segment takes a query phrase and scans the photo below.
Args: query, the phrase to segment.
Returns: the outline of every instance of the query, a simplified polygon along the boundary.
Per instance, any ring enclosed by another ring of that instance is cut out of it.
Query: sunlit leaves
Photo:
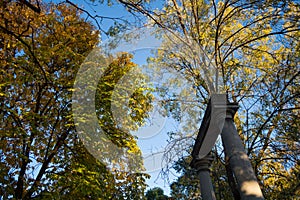
[[[120,172],[111,172],[101,163],[86,151],[80,142],[74,127],[71,105],[71,95],[74,91],[73,86],[76,74],[82,62],[99,41],[99,33],[91,24],[86,22],[74,7],[70,7],[63,3],[57,5],[53,4],[41,4],[41,13],[37,13],[20,3],[12,1],[6,3],[0,3],[0,13],[1,17],[0,24],[0,57],[1,61],[0,68],[0,145],[1,149],[0,196],[4,198],[27,199],[35,198],[42,199],[69,199],[74,196],[83,199],[89,198],[98,199],[124,199],[128,196],[143,196],[145,174],[135,176]],[[123,142],[135,153],[140,152],[133,138],[122,135]],[[136,120],[143,120],[139,117],[144,117],[146,113],[141,113]],[[111,76],[107,83],[114,82],[115,78]],[[138,92],[137,99],[141,98],[142,92]],[[126,72],[122,68],[118,72]],[[132,192],[131,187],[137,189]]]
[[[297,162],[299,158],[295,149],[299,146],[299,142],[295,137],[298,133],[297,129],[299,110],[299,81],[299,2],[294,1],[192,1],[170,0],[166,2],[163,8],[152,11],[144,9],[143,11],[152,17],[149,23],[157,26],[157,35],[163,39],[162,50],[157,52],[157,56],[149,61],[165,67],[174,69],[193,80],[200,102],[205,102],[211,93],[220,92],[226,92],[230,100],[238,102],[241,108],[235,120],[246,149],[253,162],[256,173],[262,182],[265,178],[261,173],[269,168],[274,167],[273,172],[268,172],[270,177],[265,183],[267,189],[265,193],[267,198],[283,198],[279,195],[289,194],[291,196],[296,194],[295,189],[292,194],[287,192],[292,186],[278,176],[295,177],[294,173],[290,173],[292,168],[298,168]],[[176,109],[169,105],[169,113]],[[260,159],[270,160],[270,162],[259,162]],[[219,150],[220,155],[218,159],[222,159],[222,152]],[[172,133],[173,138],[176,133]]]

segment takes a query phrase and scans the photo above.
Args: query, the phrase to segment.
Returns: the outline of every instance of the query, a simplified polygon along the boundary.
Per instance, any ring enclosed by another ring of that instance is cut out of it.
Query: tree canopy
[[[299,178],[300,168],[299,164],[300,86],[300,70],[299,66],[300,46],[300,6],[297,0],[266,0],[262,1],[244,0],[168,0],[159,6],[151,1],[119,0],[106,3],[123,5],[138,21],[138,25],[154,27],[156,36],[163,42],[154,57],[148,59],[150,65],[156,65],[179,72],[192,83],[190,87],[196,90],[195,110],[204,110],[212,93],[227,93],[230,101],[238,102],[240,108],[234,120],[266,199],[291,199],[300,197]],[[129,27],[127,19],[111,18],[115,23],[106,33],[96,19],[104,19],[101,15],[93,15],[69,0],[55,4],[36,1],[17,1],[5,0],[0,3],[0,100],[0,145],[1,149],[0,166],[0,194],[1,198],[28,199],[34,198],[43,199],[67,199],[71,196],[75,196],[79,199],[143,199],[147,174],[109,170],[97,157],[95,153],[87,150],[85,142],[76,131],[71,107],[74,81],[79,68],[94,47],[98,46],[100,31],[112,37]],[[152,98],[151,89],[145,87],[137,88],[129,99],[128,121],[123,120],[122,128],[117,126],[123,115],[114,116],[111,109],[112,105],[123,107],[122,98],[112,98],[117,84],[126,73],[137,67],[129,53],[124,53],[109,58],[110,63],[100,78],[95,91],[97,121],[105,134],[116,145],[137,156],[137,166],[142,167],[141,154],[134,137],[129,134],[129,130],[135,130],[148,117],[147,113],[152,107]],[[174,94],[162,89],[160,96],[165,99],[162,104],[163,110],[177,121],[184,119],[184,129],[169,133],[170,148],[166,150],[165,157],[169,164],[165,170],[172,168],[179,173],[179,177],[171,185],[171,197],[177,199],[200,199],[199,181],[195,172],[189,165],[193,141],[197,133],[190,132],[192,126],[196,126],[202,117],[201,112],[188,112],[189,119],[183,116],[186,112]],[[214,160],[211,173],[213,180],[217,199],[227,199],[236,198],[235,181],[223,150],[221,140],[213,148]],[[146,193],[146,197],[159,196],[165,197],[158,187]],[[96,27],[82,17],[82,13],[95,20]],[[136,74],[135,79],[145,83],[144,78]],[[95,143],[89,143],[95,149],[101,145]],[[178,160],[174,160],[174,153],[182,157]],[[116,163],[121,160],[117,156],[112,163]],[[94,3],[106,1],[90,0]],[[88,133],[86,139],[90,139]],[[121,167],[127,163],[121,163]]]
[[[80,66],[86,57],[99,42],[99,32],[90,22],[86,22],[79,11],[72,6],[63,3],[57,4],[39,3],[39,12],[19,2],[11,1],[1,2],[0,12],[1,16],[0,27],[1,40],[0,53],[1,57],[0,78],[0,93],[1,103],[0,114],[1,118],[0,129],[1,163],[0,176],[0,198],[27,199],[70,199],[70,196],[79,199],[138,199],[143,198],[144,194],[146,174],[110,171],[107,167],[87,151],[76,132],[71,105],[74,80]],[[116,142],[122,147],[130,148],[135,154],[140,154],[135,140],[132,136],[118,133],[114,127],[103,125],[112,118],[108,113],[102,113],[98,123],[106,128],[106,132],[113,138],[120,138]],[[119,57],[112,57],[110,66],[112,73],[121,74],[136,66],[131,60],[131,56],[125,53]],[[118,77],[109,75],[103,77],[98,85],[98,96],[104,95],[110,92],[109,84],[117,81]],[[143,104],[137,103],[131,106],[135,120],[141,122],[145,114],[136,109],[149,105],[145,99]],[[110,102],[101,99],[96,102],[98,110],[105,110]],[[143,91],[137,91],[132,97],[131,102],[141,99],[145,98]]]
[[[146,199],[149,200],[167,200],[168,198],[165,194],[164,196],[164,192],[161,188],[157,187],[154,187],[156,188],[153,188],[147,191],[146,194]]]
[[[239,134],[243,141],[264,194],[267,199],[280,199],[286,196],[295,197],[299,196],[299,173],[299,141],[296,136],[300,133],[293,128],[299,127],[299,39],[299,1],[241,1],[237,0],[211,1],[193,1],[170,0],[165,3],[162,8],[151,9],[151,3],[130,1],[119,1],[133,13],[140,13],[148,18],[148,23],[156,27],[158,37],[162,37],[162,48],[152,60],[153,63],[178,70],[188,78],[194,80],[192,87],[197,88],[199,107],[205,108],[210,94],[221,92],[228,94],[229,100],[238,102],[240,106],[239,112],[235,119]],[[225,177],[225,183],[229,181],[224,175],[230,176],[230,171],[219,142],[214,149],[215,153],[215,164],[212,172],[219,199],[225,198],[226,192],[221,183]],[[193,198],[194,193],[190,193],[191,175],[186,165],[176,164],[175,169],[184,174],[172,185],[175,193],[191,195],[187,198]],[[181,137],[188,134],[188,129],[186,133],[179,132],[171,135],[175,142],[192,139],[190,137]],[[190,150],[186,150],[186,155],[190,155]],[[185,178],[187,183],[182,183]]]

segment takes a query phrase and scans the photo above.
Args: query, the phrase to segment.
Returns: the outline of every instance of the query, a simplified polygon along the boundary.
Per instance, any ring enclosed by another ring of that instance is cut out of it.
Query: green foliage
[[[181,174],[171,185],[171,196],[175,199],[202,199],[200,189],[201,191],[201,185],[199,179],[198,173],[195,169],[191,168],[190,163],[192,159],[188,156],[180,159],[174,164],[174,168],[177,173]],[[228,182],[226,175],[224,164],[220,159],[216,159],[212,164],[211,171],[211,175],[214,186],[214,191],[217,199],[233,199]]]
[[[132,55],[130,55],[123,53],[113,60],[105,70],[98,84],[96,92],[96,110],[99,120],[100,126],[111,140],[119,146],[123,147],[125,146],[132,150],[137,146],[132,144],[134,143],[133,138],[130,134],[130,131],[135,130],[144,123],[144,121],[152,107],[151,102],[153,97],[151,93],[150,94],[151,89],[145,86],[145,77],[139,72],[136,64],[131,61]],[[126,118],[117,111],[126,112],[131,117]],[[133,88],[133,91],[127,89],[131,87],[138,85],[138,88]],[[121,128],[117,128],[119,123],[123,124]],[[112,107],[113,109],[115,113],[112,113]],[[123,78],[127,74],[131,74]],[[131,95],[128,99],[127,95]]]
[[[165,194],[164,196],[164,192],[161,188],[157,187],[154,187],[156,188],[153,188],[147,191],[146,194],[146,199],[149,200],[167,200],[168,198]]]
[[[181,174],[182,175],[176,179],[170,186],[171,190],[171,197],[175,198],[176,199],[201,199],[200,190],[200,182],[196,171],[189,166],[189,162],[192,160],[188,158],[184,159],[183,158],[181,159],[175,163],[174,168],[175,169],[177,173]]]
[[[77,135],[73,120],[71,104],[71,97],[76,74],[82,62],[99,41],[99,33],[91,24],[86,22],[75,8],[62,3],[57,5],[51,4],[40,4],[41,12],[37,13],[22,4],[11,1],[0,4],[0,36],[0,56],[1,60],[0,67],[0,153],[0,197],[5,199],[9,198],[18,199],[74,199],[141,199],[144,195],[146,174],[131,174],[127,172],[115,172],[109,170],[86,150]],[[150,96],[145,95],[144,90],[137,90],[131,101],[139,106],[131,106],[132,110],[139,109],[146,109],[142,112],[133,110],[135,121],[142,123],[142,118],[147,116],[146,112],[150,105]],[[140,153],[135,140],[132,136],[110,131],[111,139],[119,138],[116,142],[129,149],[135,154]],[[120,76],[135,65],[130,61],[130,56],[125,54],[120,59],[112,58],[112,65],[114,69]],[[110,79],[106,79],[99,85],[103,91],[110,92],[108,84],[115,83],[117,79],[110,75]],[[104,121],[110,121],[110,115],[106,120],[99,118],[99,123],[104,127]],[[108,101],[103,101],[98,108],[106,108]],[[122,64],[123,68],[118,64]]]

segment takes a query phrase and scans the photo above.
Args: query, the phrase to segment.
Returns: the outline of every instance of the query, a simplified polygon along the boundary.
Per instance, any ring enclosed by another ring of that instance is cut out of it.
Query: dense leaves
[[[99,41],[99,32],[89,23],[84,20],[75,8],[62,3],[57,5],[51,4],[40,4],[41,11],[37,12],[24,4],[12,1],[5,1],[0,4],[0,13],[1,17],[0,24],[0,56],[1,60],[0,73],[0,95],[1,103],[0,114],[1,118],[0,129],[1,164],[0,171],[0,198],[29,199],[33,198],[44,199],[68,199],[75,197],[79,199],[139,199],[144,196],[145,180],[145,175],[109,171],[106,166],[93,157],[84,147],[77,135],[72,117],[71,98],[75,76],[82,62]],[[129,135],[121,135],[110,130],[112,138],[118,137],[121,146],[127,146],[135,153],[139,153],[135,139]],[[130,56],[123,55],[120,59],[112,57],[114,69],[120,71],[114,73],[125,73],[127,68],[135,66],[130,60]],[[133,111],[136,120],[141,122],[145,114]],[[136,91],[136,99],[143,99],[143,92]],[[98,108],[105,108],[107,102],[99,102]],[[114,76],[109,80],[104,80],[103,84],[108,84],[113,81]],[[99,123],[103,125],[108,119],[99,119]],[[132,106],[132,111],[139,107]],[[147,104],[137,104],[141,107]]]
[[[164,196],[164,192],[161,188],[157,187],[154,187],[156,188],[153,188],[147,191],[146,194],[146,199],[149,200],[167,200],[168,198],[165,194]]]
[[[290,0],[262,1],[227,0],[221,1],[185,1],[167,0],[161,9],[150,9],[151,2],[143,1],[118,1],[137,17],[139,13],[147,17],[147,23],[156,28],[157,37],[162,38],[163,43],[155,58],[148,59],[151,64],[174,69],[190,80],[198,98],[194,106],[203,111],[211,93],[227,92],[229,100],[239,102],[240,108],[235,118],[236,125],[266,199],[299,198],[300,193],[299,184],[299,107],[300,99],[299,38],[299,2]],[[98,33],[93,26],[82,19],[78,10],[84,11],[69,1],[70,8],[63,3],[56,5],[47,5],[23,1],[1,1],[0,42],[0,117],[1,154],[0,165],[0,193],[2,198],[29,199],[34,197],[42,199],[57,198],[67,199],[71,196],[76,196],[80,199],[143,199],[146,175],[123,172],[111,172],[88,152],[77,136],[72,118],[71,105],[72,88],[76,73],[84,59],[98,42]],[[111,58],[111,64],[98,83],[96,97],[98,103],[96,107],[99,124],[106,134],[117,146],[122,147],[127,151],[140,156],[135,139],[129,133],[143,123],[151,106],[151,96],[147,87],[137,88],[131,95],[127,112],[130,118],[111,118],[116,116],[110,109],[113,104],[122,111],[124,102],[112,100],[116,86],[121,77],[137,66],[131,60],[131,56],[125,53]],[[175,96],[162,89],[161,97],[166,97],[163,106],[169,116],[173,117],[178,121],[183,118],[186,123],[182,130],[170,133],[171,150],[164,156],[171,159],[176,155],[184,155],[180,161],[170,162],[168,168],[173,167],[181,175],[171,186],[171,195],[176,199],[191,199],[200,198],[199,183],[194,171],[189,167],[190,157],[184,156],[190,154],[194,136],[190,131],[192,126],[196,126],[199,118],[196,112],[187,113],[194,120],[189,120],[183,116],[185,112],[174,97],[171,102],[169,98]],[[217,199],[231,199],[232,195],[229,190],[235,181],[225,160],[221,141],[214,147],[215,160],[212,167],[212,175]],[[124,25],[118,23],[108,31],[108,35],[114,35],[124,29]],[[120,120],[124,123],[122,129],[116,126]],[[144,80],[138,74],[134,80]]]

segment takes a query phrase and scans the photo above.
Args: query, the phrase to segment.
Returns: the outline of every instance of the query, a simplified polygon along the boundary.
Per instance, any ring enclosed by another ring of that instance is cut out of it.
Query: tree
[[[164,196],[164,191],[160,188],[158,187],[154,187],[156,188],[153,188],[147,191],[146,194],[146,199],[149,200],[165,200],[169,198],[165,195]]]
[[[133,13],[139,13],[149,18],[150,25],[155,25],[159,36],[163,38],[162,50],[158,52],[157,57],[153,58],[153,62],[175,69],[183,73],[186,77],[194,80],[194,85],[197,89],[200,102],[207,102],[210,93],[227,92],[230,100],[238,102],[242,108],[235,119],[239,133],[245,145],[246,150],[252,161],[253,166],[259,179],[266,198],[279,198],[286,194],[297,197],[299,189],[287,183],[288,177],[296,177],[292,169],[300,170],[297,162],[298,158],[299,141],[294,137],[298,132],[291,127],[298,127],[299,103],[299,73],[299,18],[299,3],[295,1],[233,1],[229,0],[221,1],[181,1],[171,0],[166,2],[162,9],[151,10],[149,4],[142,2],[120,0],[120,2]],[[222,150],[218,150],[217,162],[227,166]],[[229,169],[226,176],[231,177]],[[292,185],[298,185],[297,180]],[[274,186],[275,182],[281,186]],[[185,140],[190,138],[184,136]]]
[[[1,59],[0,70],[0,96],[1,100],[0,117],[0,137],[1,155],[0,184],[1,188],[0,193],[1,198],[28,199],[34,198],[41,199],[68,199],[74,195],[79,199],[140,198],[144,197],[145,181],[146,175],[142,174],[114,173],[108,170],[105,165],[96,159],[85,149],[76,132],[72,114],[71,99],[75,77],[81,63],[99,41],[99,33],[94,26],[84,20],[76,9],[63,3],[57,5],[41,3],[35,6],[41,9],[39,13],[28,6],[16,1],[7,1],[0,3],[0,13],[1,17],[0,26],[0,55]],[[125,68],[134,66],[129,57],[124,55],[123,58],[112,58],[116,70],[121,71]],[[126,145],[138,152],[135,139],[127,135],[118,142],[127,141]],[[145,93],[136,93],[136,99],[143,99]],[[144,114],[135,116],[137,121],[141,121]],[[146,104],[137,104],[142,107]],[[113,138],[116,133],[111,133]],[[136,106],[132,106],[133,111]]]
[[[190,165],[192,158],[191,156],[181,158],[174,163],[174,168],[179,175],[175,181],[171,183],[170,187],[171,189],[171,197],[178,199],[202,199],[200,191],[201,185],[199,180],[199,176],[196,170],[191,167]],[[211,172],[212,180],[214,184],[214,191],[217,199],[233,199],[234,197],[230,190],[229,181],[225,171],[224,164],[220,158],[218,158],[212,163]],[[217,152],[215,152],[215,156],[218,156]]]
[[[200,188],[200,183],[198,177],[197,172],[190,167],[189,164],[191,159],[180,159],[182,160],[178,160],[174,166],[175,169],[178,174],[183,174],[177,178],[170,186],[171,190],[171,197],[175,198],[176,199],[201,199]]]
[[[188,78],[194,81],[193,87],[197,89],[199,107],[203,109],[202,105],[208,102],[209,94],[217,92],[227,92],[230,100],[239,102],[241,108],[235,120],[239,133],[245,145],[246,150],[251,159],[256,174],[260,181],[266,198],[279,198],[286,195],[294,196],[299,195],[297,177],[299,155],[298,151],[299,147],[297,136],[299,109],[299,39],[299,2],[290,0],[264,1],[241,1],[237,0],[211,1],[181,1],[171,0],[165,3],[162,9],[151,9],[149,2],[137,1],[127,1],[119,0],[128,10],[136,15],[140,13],[149,19],[148,23],[156,27],[158,33],[165,41],[154,62],[178,70]],[[216,148],[216,158],[226,169],[227,176],[232,177],[231,173],[219,143]],[[171,143],[176,144],[171,146],[176,146],[179,140],[191,140],[192,137],[180,137],[186,133],[173,133]],[[169,113],[181,114],[174,108],[175,102],[165,101],[171,105],[165,105],[166,108],[172,108]],[[294,180],[292,184],[288,184],[289,179]],[[275,187],[274,183],[278,183],[280,187]],[[235,179],[230,179],[233,183]]]

